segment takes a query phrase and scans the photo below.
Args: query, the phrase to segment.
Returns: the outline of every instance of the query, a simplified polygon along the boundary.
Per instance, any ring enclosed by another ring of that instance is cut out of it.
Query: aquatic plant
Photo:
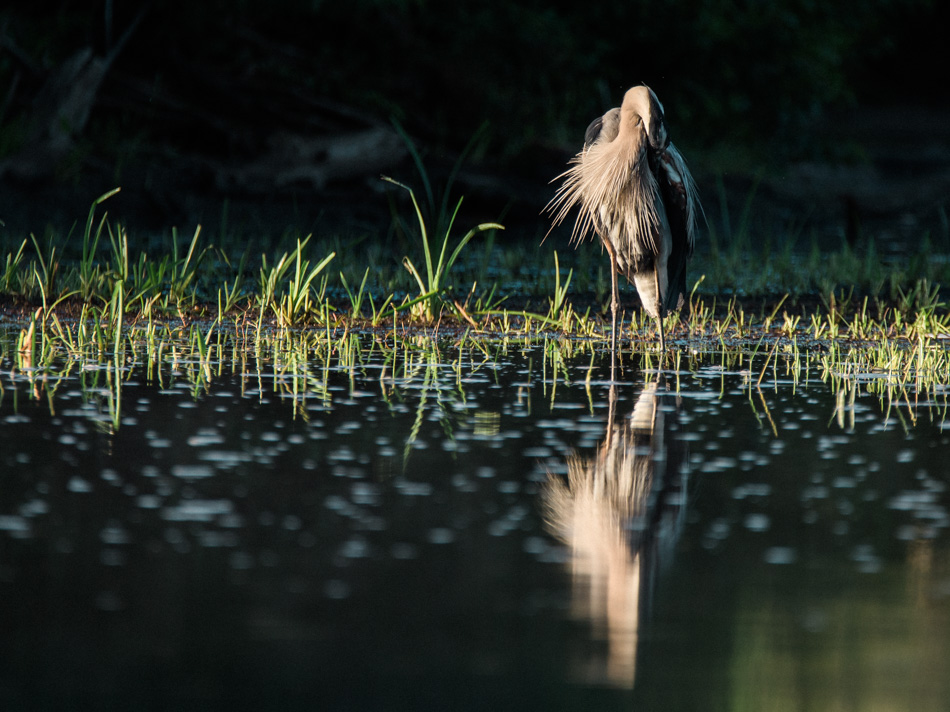
[[[296,249],[290,253],[284,253],[273,266],[268,266],[266,256],[262,256],[259,281],[260,291],[257,298],[260,316],[268,310],[274,313],[280,326],[288,327],[296,325],[307,314],[316,314],[321,322],[326,320],[325,303],[323,299],[324,288],[314,295],[312,284],[316,278],[335,256],[332,252],[311,268],[310,261],[303,259],[303,250],[312,238],[309,234],[304,240],[297,240]],[[284,280],[292,265],[294,269],[292,276],[285,282]]]
[[[451,190],[459,170],[469,154],[481,139],[487,129],[484,124],[471,138],[455,162],[438,199],[423,160],[414,143],[398,122],[394,120],[394,126],[409,151],[423,186],[427,204],[424,211],[417,198],[414,190],[407,185],[387,176],[382,176],[383,180],[403,188],[409,193],[419,231],[425,270],[425,281],[409,255],[403,257],[402,264],[414,279],[419,292],[413,311],[416,316],[430,322],[434,319],[436,311],[436,299],[447,286],[445,279],[465,246],[476,234],[487,231],[504,230],[503,226],[496,222],[481,223],[472,228],[456,245],[447,258],[446,254],[450,243],[450,236],[463,200],[462,196],[451,210]],[[442,236],[442,242],[437,261],[433,261],[430,238]],[[405,224],[395,212],[394,219],[400,226]]]
[[[249,249],[246,249],[242,254],[232,282],[224,281],[223,286],[218,289],[217,299],[218,301],[218,320],[223,321],[227,314],[234,310],[243,295],[243,285],[245,268],[249,257]]]
[[[414,279],[419,289],[419,294],[413,306],[418,304],[419,308],[414,311],[415,315],[427,322],[432,322],[436,313],[435,298],[441,295],[448,274],[462,250],[475,235],[486,230],[504,230],[503,226],[495,222],[482,223],[469,230],[455,245],[451,253],[447,256],[452,228],[462,203],[460,198],[445,227],[437,260],[433,262],[433,255],[430,247],[429,228],[412,188],[384,175],[383,179],[408,191],[418,223],[425,264],[425,281],[408,255],[403,258],[403,264]]]
[[[12,295],[20,295],[23,289],[22,278],[22,269],[21,265],[28,242],[25,238],[21,243],[19,249],[14,253],[8,253],[6,256],[2,276],[0,276],[0,290],[3,294]]]
[[[103,215],[94,232],[93,228],[95,219],[96,208],[106,200],[119,192],[121,188],[116,188],[103,194],[94,200],[89,211],[83,235],[82,255],[79,266],[79,292],[82,298],[87,301],[97,294],[102,286],[103,276],[96,258],[97,247],[106,224],[107,214]]]
[[[554,322],[561,321],[562,330],[570,324],[572,310],[566,299],[568,291],[573,275],[573,270],[569,270],[563,285],[561,283],[560,266],[556,250],[554,253],[555,273],[555,283],[553,296],[549,298],[549,309],[547,318]]]
[[[208,250],[208,246],[196,252],[201,229],[199,224],[196,228],[188,249],[184,255],[179,256],[179,243],[177,229],[172,228],[172,253],[168,283],[169,297],[175,304],[194,303],[195,297],[195,290],[194,286],[197,280],[198,270],[202,261]]]

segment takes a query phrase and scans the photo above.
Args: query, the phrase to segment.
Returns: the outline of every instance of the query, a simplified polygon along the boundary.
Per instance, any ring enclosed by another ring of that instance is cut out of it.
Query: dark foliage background
[[[387,125],[397,118],[431,155],[450,161],[486,121],[487,140],[479,144],[471,162],[499,175],[543,183],[578,142],[591,118],[618,103],[624,89],[639,82],[651,84],[665,104],[674,138],[703,170],[725,156],[744,156],[745,165],[779,165],[804,158],[841,159],[857,155],[851,143],[820,129],[831,115],[850,107],[897,105],[947,107],[946,62],[934,62],[950,19],[947,5],[929,0],[870,0],[857,4],[807,0],[691,0],[610,2],[441,0],[271,0],[158,0],[148,3],[117,3],[112,0],[34,0],[10,4],[0,11],[0,160],[24,152],[36,114],[37,97],[53,72],[84,46],[108,57],[127,33],[93,99],[88,123],[70,136],[70,150],[41,181],[76,184],[97,171],[104,181],[160,186],[158,202],[173,203],[176,190],[228,193],[233,187],[215,166],[247,164],[265,154],[276,130],[333,137],[358,125]],[[142,165],[177,165],[173,172],[142,175]],[[318,194],[333,187],[314,182]]]

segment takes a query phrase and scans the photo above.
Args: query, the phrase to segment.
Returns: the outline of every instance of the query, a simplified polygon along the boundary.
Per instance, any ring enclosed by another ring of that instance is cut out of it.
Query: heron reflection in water
[[[580,242],[592,232],[598,235],[610,258],[611,286],[611,349],[616,352],[618,300],[617,274],[621,274],[635,284],[644,309],[656,320],[661,352],[665,351],[663,320],[667,313],[682,308],[686,291],[686,263],[693,253],[697,218],[701,208],[693,179],[681,154],[670,141],[663,107],[650,87],[636,86],[626,91],[622,104],[594,120],[587,129],[583,150],[570,160],[570,168],[559,176],[563,183],[546,209],[553,217],[553,225],[561,224],[576,204],[580,208],[572,234],[572,241]]]
[[[585,675],[590,681],[622,687],[633,687],[640,616],[646,610],[659,564],[671,555],[685,513],[687,452],[685,443],[679,436],[678,397],[668,392],[661,378],[646,386],[629,415],[616,422],[616,385],[610,385],[607,432],[594,457],[569,457],[567,479],[551,475],[544,491],[547,528],[569,547],[572,578],[572,598],[575,614],[592,622],[595,634],[607,640],[606,661],[595,660]]]

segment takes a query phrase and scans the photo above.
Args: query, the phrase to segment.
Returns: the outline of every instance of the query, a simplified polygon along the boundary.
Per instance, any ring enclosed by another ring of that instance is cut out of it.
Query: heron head
[[[634,122],[638,122],[646,134],[652,148],[656,150],[663,150],[669,145],[669,137],[665,125],[663,107],[654,92],[648,86],[642,85],[631,88],[626,92],[621,109],[621,113],[629,115]]]

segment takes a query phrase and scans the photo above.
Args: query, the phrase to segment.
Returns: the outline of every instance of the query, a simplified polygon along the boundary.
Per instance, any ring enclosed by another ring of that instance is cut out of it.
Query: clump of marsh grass
[[[412,312],[424,321],[430,322],[434,320],[436,313],[436,298],[440,296],[446,287],[447,276],[462,250],[474,236],[483,231],[504,228],[499,223],[482,223],[469,230],[455,245],[450,254],[446,255],[450,244],[451,232],[459,209],[462,203],[460,198],[445,228],[437,259],[433,260],[433,252],[430,246],[430,237],[429,230],[412,188],[384,175],[383,179],[408,191],[417,217],[424,258],[425,280],[408,255],[403,258],[403,264],[414,279],[419,291],[419,295],[406,306],[419,307]]]
[[[415,299],[410,300],[413,314],[424,321],[431,322],[436,316],[437,300],[451,305],[450,301],[441,299],[442,292],[448,287],[447,280],[448,274],[458,259],[463,249],[475,235],[487,231],[504,230],[503,226],[496,222],[481,223],[472,228],[450,249],[452,231],[463,201],[461,196],[452,209],[450,199],[451,189],[461,165],[484,131],[484,125],[470,140],[453,167],[439,200],[437,200],[428,172],[417,149],[408,135],[398,123],[394,122],[397,131],[402,138],[412,158],[422,183],[428,208],[424,211],[411,187],[388,176],[382,176],[383,180],[402,188],[408,192],[418,227],[425,273],[424,280],[420,270],[408,255],[403,257],[402,264],[412,277],[419,292]],[[430,245],[430,237],[438,240],[441,235],[441,244]],[[434,258],[433,247],[438,248],[438,257]],[[402,306],[410,306],[409,301]]]
[[[328,305],[325,300],[326,278],[318,290],[313,290],[313,283],[328,264],[335,257],[335,253],[330,253],[315,265],[311,267],[311,262],[303,258],[304,249],[312,238],[308,235],[304,240],[297,240],[296,250],[283,254],[272,266],[268,266],[266,256],[262,256],[259,280],[258,306],[260,318],[268,310],[274,314],[280,327],[291,327],[297,325],[307,316],[315,316],[320,323],[326,321]]]

